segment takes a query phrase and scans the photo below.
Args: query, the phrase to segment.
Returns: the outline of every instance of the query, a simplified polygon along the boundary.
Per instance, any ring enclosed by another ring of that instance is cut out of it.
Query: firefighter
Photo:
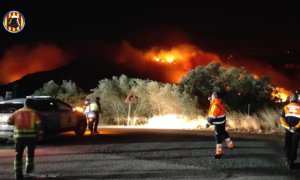
[[[208,117],[206,126],[207,128],[211,125],[214,125],[215,132],[216,146],[216,153],[214,156],[215,159],[218,159],[222,157],[223,153],[222,148],[222,144],[223,138],[225,139],[227,146],[231,151],[235,146],[230,138],[229,134],[228,133],[225,128],[226,124],[226,110],[223,102],[220,98],[218,93],[214,92],[209,99],[211,101],[208,113]]]
[[[90,105],[90,111],[96,112],[95,113],[96,117],[95,119],[95,123],[93,128],[94,132],[92,133],[97,133],[95,134],[100,133],[97,130],[97,129],[99,122],[99,118],[102,113],[102,111],[100,103],[100,97],[96,97],[94,103],[93,101]]]
[[[16,153],[15,157],[14,164],[15,175],[16,179],[23,179],[22,160],[24,149],[26,148],[27,152],[26,163],[26,173],[32,173],[34,169],[34,153],[36,146],[37,141],[42,139],[43,133],[41,126],[41,120],[39,114],[32,108],[33,104],[33,99],[26,99],[24,103],[24,107],[14,112],[8,119],[7,123],[14,126],[14,133],[15,149]]]
[[[284,149],[286,157],[286,164],[289,169],[293,168],[294,162],[297,158],[297,150],[299,142],[300,124],[300,104],[298,101],[298,94],[293,92],[289,98],[289,102],[291,102],[285,106],[284,106],[282,114],[280,118],[280,122],[282,126],[286,129],[285,132],[285,142]]]

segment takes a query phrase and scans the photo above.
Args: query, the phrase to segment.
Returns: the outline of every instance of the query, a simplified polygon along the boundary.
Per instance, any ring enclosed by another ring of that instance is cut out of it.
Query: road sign
[[[129,104],[133,103],[137,103],[136,97],[135,96],[133,92],[131,90],[128,94],[128,95],[125,100],[124,102]]]
[[[133,92],[131,91],[130,91],[127,96],[124,102],[128,104],[128,114],[127,125],[128,127],[131,121],[130,115],[131,111],[131,104],[133,104],[137,103],[136,97],[135,96]]]

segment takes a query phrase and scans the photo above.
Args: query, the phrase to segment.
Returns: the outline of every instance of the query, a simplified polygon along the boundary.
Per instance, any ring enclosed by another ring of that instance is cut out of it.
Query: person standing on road
[[[22,171],[23,164],[22,162],[24,149],[27,148],[26,167],[26,173],[32,173],[34,169],[34,152],[36,147],[37,141],[43,137],[43,132],[41,126],[41,120],[39,114],[33,108],[32,110],[33,104],[33,99],[26,99],[24,103],[24,107],[14,112],[8,119],[7,123],[14,126],[14,133],[15,149],[16,153],[15,157],[14,164],[15,175],[16,179],[23,179],[23,169]]]
[[[85,99],[84,104],[84,114],[87,115],[87,114],[90,110],[90,100],[89,99]]]
[[[218,159],[222,157],[223,153],[222,149],[222,145],[223,137],[227,143],[227,147],[231,150],[235,147],[228,133],[225,128],[226,126],[226,111],[225,106],[223,102],[220,98],[219,96],[220,96],[217,92],[213,92],[210,98],[208,99],[211,101],[208,113],[208,117],[206,126],[207,128],[211,125],[214,125],[215,130],[216,148],[216,153],[214,156],[215,159]]]
[[[94,133],[100,133],[97,130],[97,129],[99,122],[100,114],[101,116],[102,112],[100,101],[100,97],[97,96],[95,99],[95,101],[90,104],[90,111],[96,112],[95,113],[96,115],[94,127],[93,126]]]
[[[286,164],[289,169],[293,168],[294,162],[297,158],[297,151],[299,142],[300,132],[300,105],[298,101],[298,97],[299,97],[297,93],[292,93],[290,97],[289,96],[289,101],[290,103],[285,106],[284,106],[282,114],[280,118],[280,122],[282,126],[286,129],[285,132],[285,142],[284,149],[286,156]]]

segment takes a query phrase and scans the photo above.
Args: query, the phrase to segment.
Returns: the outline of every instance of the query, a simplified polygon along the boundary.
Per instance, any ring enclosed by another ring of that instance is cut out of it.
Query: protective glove
[[[211,125],[213,124],[213,119],[210,117],[207,118],[206,128],[207,128]]]
[[[206,128],[209,128],[211,124],[207,122],[206,124]]]

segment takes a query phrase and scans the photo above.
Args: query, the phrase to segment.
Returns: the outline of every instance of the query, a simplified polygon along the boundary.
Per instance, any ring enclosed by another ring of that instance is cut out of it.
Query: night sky
[[[49,1],[44,2],[22,1],[15,3],[8,1],[0,1],[0,14],[2,18],[9,10],[17,10],[24,14],[26,21],[25,28],[19,33],[15,34],[7,33],[1,24],[0,31],[0,71],[0,84],[6,84],[14,73],[19,72],[19,77],[23,74],[34,73],[35,70],[25,68],[33,59],[41,56],[42,61],[35,68],[39,68],[43,71],[64,68],[71,76],[65,76],[79,83],[81,87],[88,89],[96,86],[96,82],[102,78],[109,78],[113,75],[127,74],[132,77],[146,78],[168,82],[158,75],[162,70],[157,70],[158,73],[143,73],[137,61],[124,62],[133,55],[120,58],[125,55],[119,52],[124,44],[130,44],[136,54],[155,46],[167,48],[186,43],[191,44],[203,51],[218,55],[223,63],[239,67],[243,67],[255,74],[271,76],[277,84],[292,90],[299,88],[298,81],[300,77],[300,12],[294,4],[248,4],[220,3],[213,1],[208,4],[191,1],[173,2],[175,1],[139,0],[141,1],[99,1],[99,6],[93,1],[85,1],[64,3]],[[155,71],[156,66],[150,66],[150,71]],[[14,66],[7,65],[13,60]],[[49,62],[56,58],[50,65]]]

